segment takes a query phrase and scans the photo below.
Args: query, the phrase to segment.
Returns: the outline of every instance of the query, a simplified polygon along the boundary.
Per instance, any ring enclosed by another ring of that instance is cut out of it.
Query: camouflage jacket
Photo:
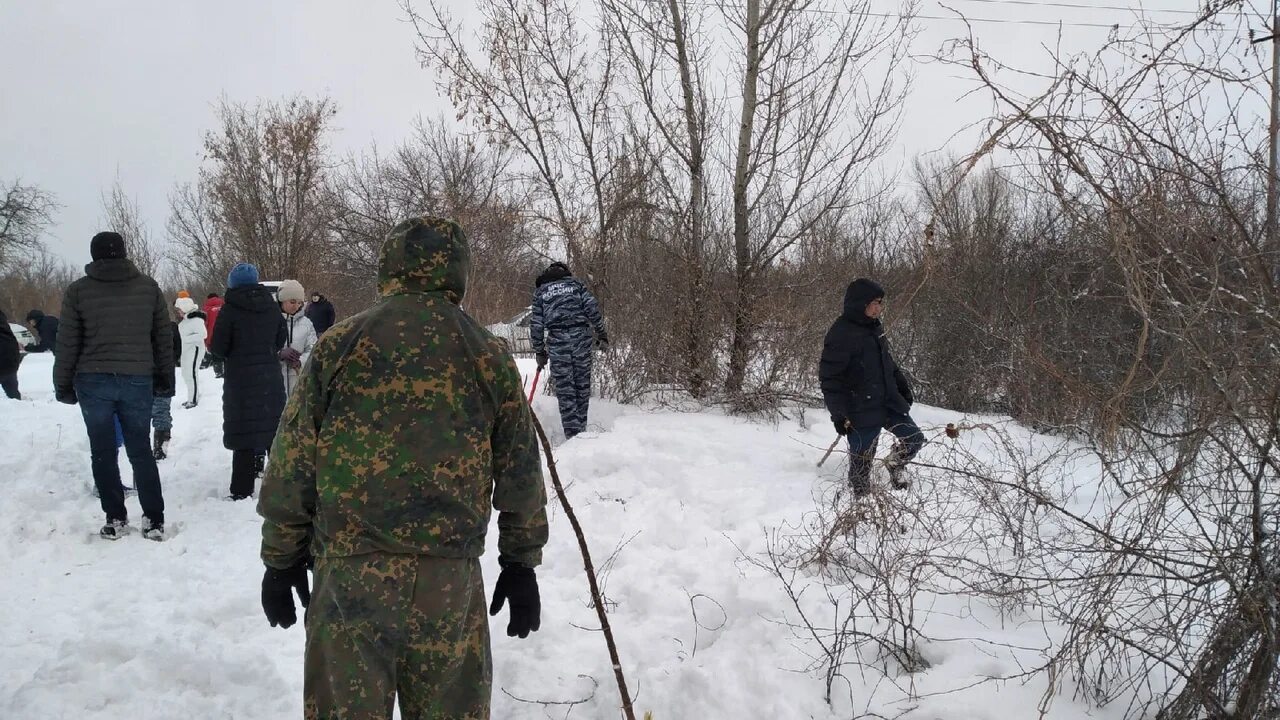
[[[427,217],[404,221],[389,233],[380,257],[379,282],[380,300],[371,308],[332,327],[316,345],[284,412],[257,504],[263,523],[262,559],[270,567],[287,568],[305,559],[309,547],[315,557],[344,557],[379,552],[462,558],[481,556],[492,507],[498,511],[500,561],[535,567],[547,538],[546,495],[532,420],[515,363],[502,344],[461,310],[470,255],[462,230],[452,221]]]

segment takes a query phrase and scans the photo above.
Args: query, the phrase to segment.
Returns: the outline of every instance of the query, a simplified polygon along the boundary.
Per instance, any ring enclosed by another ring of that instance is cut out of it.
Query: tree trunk
[[[748,362],[751,328],[749,310],[752,294],[749,285],[752,279],[748,200],[749,166],[752,153],[752,139],[757,100],[757,88],[760,66],[760,0],[747,0],[746,36],[746,61],[743,84],[741,115],[735,163],[733,195],[734,248],[736,266],[732,342],[725,388],[731,396],[740,393],[743,386]]]

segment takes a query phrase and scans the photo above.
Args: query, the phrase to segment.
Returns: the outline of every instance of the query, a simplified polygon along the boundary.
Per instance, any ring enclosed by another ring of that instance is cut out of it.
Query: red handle
[[[529,403],[531,404],[535,393],[538,382],[542,369],[543,368],[539,367],[536,372],[533,381],[530,392],[529,399]]]

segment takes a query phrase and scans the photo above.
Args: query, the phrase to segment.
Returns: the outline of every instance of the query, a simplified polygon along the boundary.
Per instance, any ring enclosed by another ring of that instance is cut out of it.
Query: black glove
[[[900,393],[909,405],[914,405],[914,394],[910,386],[905,385],[899,388]]]
[[[608,349],[609,341],[607,334],[600,334],[596,339],[596,347],[600,352],[604,352]]]
[[[537,631],[540,627],[540,597],[535,572],[532,568],[515,565],[503,567],[494,589],[490,610],[490,616],[496,615],[501,609],[505,599],[510,605],[510,612],[507,634],[510,637],[526,638],[531,631]]]
[[[837,433],[842,436],[847,435],[851,430],[850,422],[845,418],[842,417],[833,419],[833,424]]]
[[[268,567],[263,577],[261,594],[263,610],[272,627],[290,628],[297,620],[296,610],[293,600],[293,593],[295,589],[304,610],[309,606],[310,594],[305,560],[286,570],[280,570]]]
[[[55,397],[58,402],[70,405],[75,405],[79,402],[76,393],[73,388],[59,388],[55,390]]]
[[[536,352],[537,369],[539,370],[543,369],[547,365],[549,358],[547,352]]]
[[[153,375],[153,396],[163,398],[174,398],[176,391],[176,383],[174,374],[171,372]]]
[[[290,347],[285,347],[279,351],[278,358],[282,361],[292,366],[300,364],[301,354],[298,350]]]

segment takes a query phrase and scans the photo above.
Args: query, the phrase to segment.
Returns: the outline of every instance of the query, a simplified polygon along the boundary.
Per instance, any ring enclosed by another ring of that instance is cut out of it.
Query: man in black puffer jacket
[[[846,290],[843,313],[833,324],[826,336],[819,366],[820,381],[825,403],[838,433],[848,437],[850,452],[849,482],[857,496],[870,491],[870,473],[881,428],[887,429],[898,438],[886,461],[893,485],[901,490],[909,485],[902,471],[924,444],[924,437],[908,413],[914,398],[909,382],[893,360],[880,318],[885,292],[876,282],[860,278],[851,283]]]
[[[243,500],[254,493],[256,476],[262,469],[265,453],[270,449],[285,403],[285,389],[278,356],[286,341],[285,324],[278,305],[270,291],[260,284],[257,267],[242,262],[233,268],[228,277],[228,290],[210,341],[209,352],[224,361],[223,410],[223,429],[224,447],[233,451],[230,500]]]
[[[118,417],[144,517],[143,537],[154,540],[164,540],[164,507],[160,479],[149,439],[153,396],[173,397],[175,386],[174,359],[168,305],[156,281],[140,272],[127,258],[124,239],[115,232],[101,232],[91,240],[92,262],[85,267],[86,276],[72,283],[65,292],[53,372],[56,400],[73,405],[79,403],[90,441],[93,476],[107,521],[100,534],[107,539],[119,539],[128,523],[118,465],[114,415]]]
[[[21,362],[21,351],[18,346],[16,338],[9,325],[6,315],[0,309],[0,387],[9,399],[21,399],[18,385],[17,372]]]

